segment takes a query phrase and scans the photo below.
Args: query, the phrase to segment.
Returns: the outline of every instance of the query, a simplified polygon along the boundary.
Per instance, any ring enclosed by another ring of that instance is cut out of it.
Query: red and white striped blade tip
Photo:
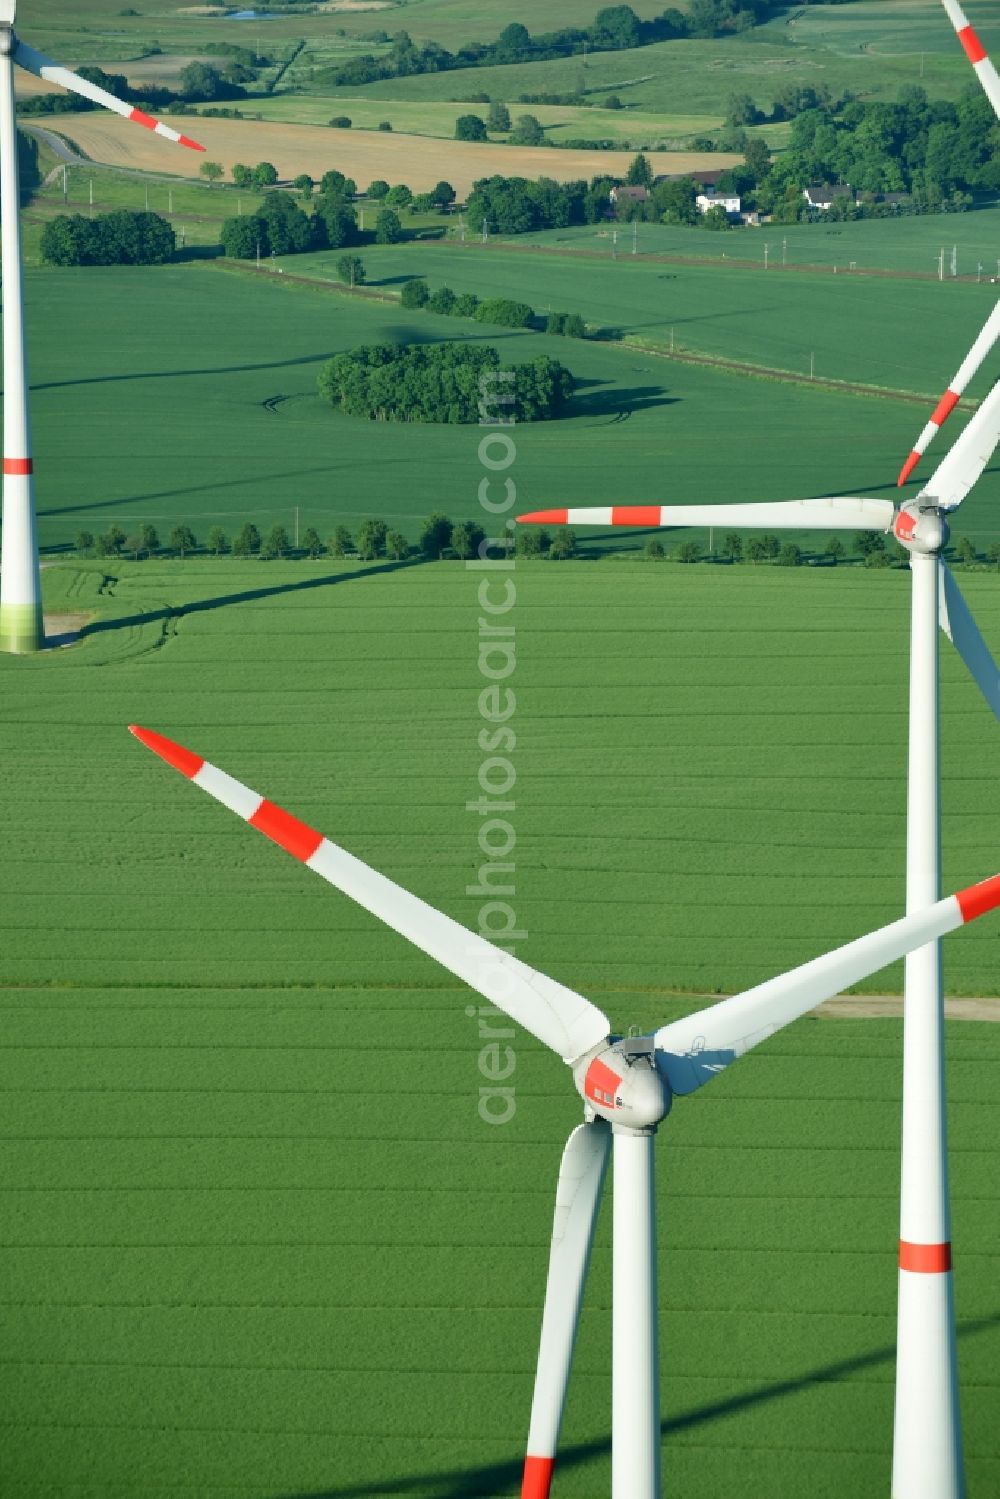
[[[959,905],[964,923],[968,923],[993,910],[1000,906],[1000,874],[996,874],[974,885],[957,892],[955,897]]]
[[[195,754],[168,738],[152,730],[131,723],[128,730],[143,744],[170,765],[188,778],[193,778],[204,763],[204,758]]]
[[[901,470],[897,480],[897,487],[901,487],[905,485],[909,477],[919,462],[921,455],[919,452],[914,450],[909,455]]]
[[[627,526],[659,526],[661,522],[662,506],[658,505],[621,505],[574,508],[572,514],[573,523],[598,525]],[[571,521],[570,510],[565,507],[526,513],[516,517],[517,523],[533,523],[565,525]]]

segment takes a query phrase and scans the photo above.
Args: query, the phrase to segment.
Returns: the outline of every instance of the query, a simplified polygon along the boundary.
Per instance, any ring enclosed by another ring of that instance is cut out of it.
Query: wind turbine
[[[460,925],[195,753],[152,730],[130,726],[132,734],[167,763],[442,965],[549,1047],[569,1065],[586,1120],[569,1135],[560,1169],[522,1499],[548,1499],[554,1470],[556,1446],[595,1223],[612,1143],[614,1156],[613,1247],[612,1499],[660,1499],[660,1428],[653,1137],[675,1099],[693,1093],[759,1043],[840,990],[1000,905],[1000,874],[943,899],[910,909],[905,917],[784,974],[641,1037],[614,1037],[607,1017],[589,1001]]]
[[[903,486],[936,434],[954,409],[966,388],[1000,337],[1000,301],[998,303],[928,421],[900,471],[897,484]],[[957,0],[943,0],[944,6],[965,52],[999,120],[1000,116],[1000,76]]]
[[[978,480],[1000,439],[1000,385],[998,381],[920,494],[896,511],[891,501],[848,497],[755,504],[590,507],[546,510],[520,516],[520,522],[672,526],[715,526],[892,531],[909,554],[912,578],[907,827],[906,908],[911,914],[932,904],[940,896],[940,826],[938,626],[948,634],[996,717],[1000,718],[1000,673],[941,554],[949,538],[948,517]],[[901,1190],[893,1499],[960,1499],[964,1491],[951,1259],[943,1051],[943,986],[939,944],[934,941],[907,956],[905,975]]]
[[[44,79],[82,95],[182,145],[203,151],[199,144],[47,58],[20,40],[13,29],[17,0],[0,0],[0,255],[3,295],[3,542],[0,560],[0,650],[28,654],[44,647],[44,632],[34,502],[23,300],[23,267],[19,217],[20,207],[15,110],[14,63]]]

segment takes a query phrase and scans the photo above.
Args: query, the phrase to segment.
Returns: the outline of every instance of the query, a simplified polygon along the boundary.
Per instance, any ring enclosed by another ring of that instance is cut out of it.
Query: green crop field
[[[0,660],[7,709],[3,929],[6,1435],[0,1469],[10,1499],[137,1494],[495,1499],[518,1491],[558,1150],[579,1112],[557,1061],[516,1035],[515,1116],[501,1129],[480,1119],[479,1033],[464,990],[151,757],[123,729],[131,719],[174,733],[461,919],[476,922],[477,817],[478,577],[459,565],[247,564],[226,560],[117,565],[110,598],[95,562],[47,570],[48,605],[95,615],[82,644],[44,659]],[[516,910],[525,958],[593,997],[621,1023],[647,1027],[690,1006],[670,989],[739,987],[894,915],[903,895],[906,578],[902,574],[695,568],[608,562],[516,567]],[[891,1420],[900,1034],[898,1023],[803,1020],[675,1112],[663,1128],[659,1154],[665,1477],[679,1499],[885,1493]],[[960,1348],[971,1499],[988,1499],[998,1486],[996,1246],[996,1026],[948,1026]],[[1000,806],[989,766],[996,730],[955,660],[944,657],[945,879],[965,882],[995,867]],[[609,1214],[601,1222],[567,1417],[558,1492],[593,1499],[608,1490]],[[995,989],[995,932],[987,923],[948,942],[949,988]],[[966,586],[987,635],[1000,632],[995,578]]]
[[[513,1499],[519,1491],[559,1153],[581,1110],[560,1063],[513,1027],[510,1122],[483,1119],[482,1022],[469,991],[166,768],[125,732],[136,721],[188,744],[471,928],[482,916],[481,574],[454,561],[78,558],[79,530],[239,526],[333,529],[379,515],[413,540],[429,512],[482,520],[480,428],[362,422],[320,404],[315,381],[325,359],[361,343],[477,339],[514,361],[549,353],[578,376],[572,416],[512,430],[517,506],[776,499],[840,493],[897,497],[895,475],[930,407],[669,360],[665,348],[760,364],[937,396],[996,299],[990,285],[863,276],[863,268],[926,272],[943,242],[966,276],[999,254],[991,210],[956,217],[713,235],[640,225],[640,249],[701,263],[631,259],[630,235],[564,230],[515,244],[364,247],[370,299],[294,279],[332,280],[336,255],[288,257],[264,274],[206,263],[71,271],[30,265],[26,290],[45,611],[75,642],[31,658],[2,656],[4,861],[1,882],[0,1362],[4,1364],[2,1499]],[[903,908],[909,585],[905,570],[697,564],[641,556],[652,532],[583,532],[577,561],[517,561],[513,583],[512,888],[517,954],[643,1032],[895,918]],[[660,1130],[658,1172],[664,1492],[681,1499],[882,1499],[890,1487],[902,1032],[899,1020],[804,1018],[676,1109]],[[936,0],[800,11],[753,38],[589,58],[587,73],[652,111],[716,113],[728,93],[803,78],[890,96],[906,80],[954,94],[968,79]],[[1000,1493],[1000,1168],[996,1146],[1000,1025],[946,1025],[959,1354],[969,1499]],[[947,641],[941,646],[944,885],[957,889],[1000,868],[996,725]],[[605,1499],[610,1477],[610,1211],[600,1221],[554,1491],[563,1499]],[[389,12],[292,13],[259,28],[289,48],[309,25],[299,75],[380,25],[446,41],[496,34],[509,12],[470,0],[414,0]],[[135,16],[40,0],[26,39],[45,48],[132,48],[146,35],[194,49],[199,34],[256,40],[245,27],[137,3]],[[405,310],[392,297],[412,277],[581,314],[622,340],[564,339]],[[573,63],[409,79],[365,91],[364,109],[446,120],[450,93],[566,86]],[[946,992],[1000,1001],[996,916],[946,940]],[[953,526],[982,551],[1000,539],[1000,469],[993,463]],[[958,573],[985,637],[1000,649],[1000,572],[982,565]],[[237,195],[185,185],[172,206],[206,245]],[[100,203],[144,207],[145,183],[96,172]],[[590,19],[577,0],[539,0],[532,28]],[[60,196],[56,184],[26,216],[29,255]],[[899,993],[899,964],[858,986],[866,993]],[[911,50],[881,20],[890,9],[914,29]],[[87,168],[70,174],[72,208],[87,203]],[[162,210],[170,184],[149,181],[150,207]],[[812,565],[826,536],[798,536]]]
[[[944,350],[950,375],[997,301],[991,285],[869,278],[859,275],[781,273],[781,239],[771,239],[772,269],[716,262],[674,266],[630,255],[631,231],[619,230],[617,260],[612,260],[611,231],[554,231],[544,237],[551,254],[525,254],[516,241],[484,249],[470,232],[467,246],[420,243],[366,249],[363,257],[371,284],[393,292],[409,276],[424,276],[429,286],[526,299],[543,318],[549,309],[578,312],[617,334],[662,348],[675,348],[809,375],[813,355],[816,375],[894,389],[927,392],[934,402],[948,376],[940,373]],[[288,272],[336,280],[336,252],[286,258]],[[453,320],[427,313],[416,315],[425,337],[448,336]],[[787,236],[792,258],[811,253],[811,240],[793,231]],[[764,241],[729,235],[743,253],[761,252]],[[580,343],[562,342],[563,357],[575,368],[582,356]],[[603,251],[600,259],[559,254],[568,245]],[[870,336],[874,326],[906,331],[883,340]],[[691,235],[695,251],[715,235]],[[988,387],[988,369],[972,389],[977,394]]]
[[[527,426],[518,434],[518,491],[525,506],[648,498],[790,498],[827,493],[889,492],[926,408],[731,376],[605,345],[513,332],[289,285],[270,278],[194,265],[186,267],[31,272],[28,283],[39,522],[43,546],[70,545],[78,530],[190,521],[202,539],[212,523],[235,529],[246,518],[291,521],[294,507],[326,537],[341,518],[352,526],[374,512],[413,536],[419,519],[437,507],[457,517],[477,511],[477,432],[471,428],[373,424],[340,415],[318,402],[315,380],[322,363],[340,349],[378,340],[492,337],[504,356],[519,359],[545,352],[565,361],[581,381],[571,420]],[[987,477],[963,511],[958,531],[985,547],[996,538],[996,476]],[[932,392],[941,384],[939,352],[910,319],[905,333],[914,353],[910,384]],[[983,318],[975,287],[934,287],[964,309],[947,362],[950,369]],[[427,250],[405,262],[409,269],[453,265],[461,250]],[[657,281],[682,316],[692,316],[684,281]],[[649,268],[621,267],[623,283],[648,285]],[[584,266],[593,298],[606,295],[597,268]],[[747,310],[760,294],[743,272]],[[523,257],[526,265],[548,270],[546,257]],[[570,284],[564,277],[557,303],[565,307]],[[691,341],[709,338],[710,316]],[[802,283],[775,282],[775,296]],[[721,441],[728,458],[709,462]],[[626,308],[634,324],[637,291]],[[843,285],[852,298],[861,283]],[[217,331],[206,349],[205,328]]]

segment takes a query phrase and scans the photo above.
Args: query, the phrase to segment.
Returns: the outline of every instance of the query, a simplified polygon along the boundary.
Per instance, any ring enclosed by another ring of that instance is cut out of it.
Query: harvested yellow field
[[[374,178],[406,183],[415,191],[427,191],[444,178],[464,197],[477,178],[497,174],[534,178],[545,176],[564,181],[606,174],[623,177],[634,154],[626,151],[575,151],[462,142],[406,134],[345,130],[293,124],[186,117],[170,121],[206,146],[206,156],[173,148],[156,136],[113,114],[57,116],[51,125],[94,162],[195,177],[203,160],[216,160],[229,171],[234,163],[271,162],[285,181],[305,172],[317,179],[334,167],[354,178],[363,189]],[[742,161],[739,155],[720,153],[657,152],[648,154],[655,174],[664,174],[723,168]]]

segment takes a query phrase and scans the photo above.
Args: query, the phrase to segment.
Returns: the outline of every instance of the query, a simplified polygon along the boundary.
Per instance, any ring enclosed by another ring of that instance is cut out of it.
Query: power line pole
[[[810,379],[815,379],[815,352],[810,352]]]
[[[787,238],[783,238],[782,243],[782,265],[787,266]]]
[[[67,166],[64,164],[62,168],[63,194],[63,198],[64,204],[68,201],[68,185]]]
[[[488,241],[488,220],[484,217],[482,224],[482,242],[485,243]]]
[[[294,545],[297,550],[299,547],[299,507],[297,504],[294,508]]]
[[[939,254],[938,261],[938,275],[939,281],[944,281],[944,248],[942,247]]]
[[[636,218],[633,222],[633,242],[632,253],[633,255],[637,254],[637,231],[638,221]]]

